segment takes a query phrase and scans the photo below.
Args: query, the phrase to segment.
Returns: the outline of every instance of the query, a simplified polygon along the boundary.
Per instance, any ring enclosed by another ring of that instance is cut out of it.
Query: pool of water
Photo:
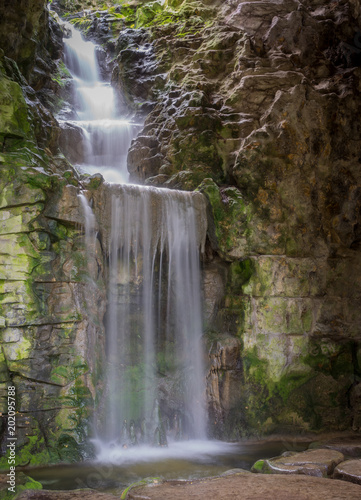
[[[290,450],[300,451],[307,448],[307,444],[303,443],[281,441],[244,443],[227,443],[215,441],[189,441],[174,443],[165,448],[139,447],[125,449],[117,447],[98,446],[98,460],[78,464],[50,466],[28,470],[27,474],[42,483],[44,489],[61,490],[70,490],[78,488],[91,488],[104,492],[119,494],[129,485],[141,479],[149,477],[158,477],[162,479],[194,479],[221,474],[230,469],[239,468],[250,470],[255,461],[261,458],[269,458]]]

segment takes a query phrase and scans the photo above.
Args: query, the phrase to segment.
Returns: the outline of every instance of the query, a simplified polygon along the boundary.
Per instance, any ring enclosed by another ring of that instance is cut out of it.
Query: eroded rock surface
[[[259,433],[295,430],[360,428],[360,337],[359,300],[361,296],[359,214],[360,197],[359,150],[360,130],[355,119],[361,109],[360,93],[359,4],[342,1],[327,4],[310,0],[286,0],[275,2],[168,2],[177,15],[172,24],[158,25],[152,21],[138,29],[127,44],[123,34],[112,78],[133,95],[124,75],[134,70],[134,65],[126,63],[136,58],[140,79],[158,79],[151,90],[138,87],[132,98],[136,106],[152,101],[153,109],[146,117],[143,131],[133,143],[128,156],[128,166],[132,179],[150,184],[190,190],[197,188],[207,196],[212,222],[209,237],[215,258],[208,254],[212,273],[217,267],[218,277],[204,283],[218,283],[219,294],[224,289],[223,300],[215,293],[205,292],[218,307],[209,316],[210,346],[215,334],[239,337],[242,343],[238,396],[233,396],[231,409],[223,406],[221,389],[217,404],[210,400],[210,406],[219,408],[222,416],[211,430],[216,435],[242,436],[252,430]],[[214,393],[214,377],[222,378],[225,372],[213,369],[208,392]],[[198,14],[191,19],[186,17],[187,7]],[[143,50],[145,37],[152,45],[151,51]]]
[[[301,476],[269,475],[238,474],[224,478],[211,478],[204,480],[172,484],[172,482],[162,484],[136,488],[128,493],[126,499],[131,500],[152,499],[163,500],[169,499],[180,500],[186,498],[198,499],[211,498],[216,498],[220,500],[232,500],[236,498],[242,498],[242,500],[257,500],[261,498],[265,500],[272,500],[276,497],[280,500],[287,500],[291,498],[295,500],[315,500],[321,498],[327,498],[333,500],[355,500],[360,498],[361,489],[358,485],[348,484],[341,481],[320,478]]]
[[[358,434],[353,436],[345,436],[341,438],[334,438],[315,442],[310,445],[310,448],[325,448],[332,449],[338,451],[342,453],[346,456],[357,457],[361,457],[361,438]]]

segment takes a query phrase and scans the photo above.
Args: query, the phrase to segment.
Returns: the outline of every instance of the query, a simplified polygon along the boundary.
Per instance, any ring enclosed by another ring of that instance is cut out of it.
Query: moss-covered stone
[[[247,238],[251,230],[252,213],[250,207],[247,206],[240,192],[235,187],[228,187],[220,189],[212,179],[205,179],[198,188],[209,200],[214,223],[217,250],[225,259],[230,260],[243,257],[247,254],[248,247]]]
[[[149,26],[154,19],[157,14],[163,11],[163,8],[160,2],[154,1],[155,2],[150,2],[141,7],[137,9],[136,16],[136,27],[142,27]]]
[[[10,136],[24,138],[32,135],[32,133],[28,115],[28,110],[21,87],[17,83],[10,80],[1,73],[1,66],[0,68],[0,137],[4,138]]]
[[[6,482],[10,477],[5,475],[6,479],[5,481],[1,481],[0,486],[0,494],[2,500],[11,500],[20,493],[25,490],[41,490],[42,488],[41,483],[24,474],[23,472],[18,472],[17,470],[16,475],[16,485],[14,488],[15,493],[8,490],[9,484]],[[1,488],[4,484],[5,488]],[[0,478],[3,479],[3,477]]]

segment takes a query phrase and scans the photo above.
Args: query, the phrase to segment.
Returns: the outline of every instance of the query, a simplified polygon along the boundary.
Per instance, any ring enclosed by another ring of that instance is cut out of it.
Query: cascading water
[[[133,186],[123,186],[112,190],[112,214],[109,275],[109,304],[107,330],[110,365],[108,374],[109,388],[106,428],[108,440],[113,440],[121,445],[134,441],[158,444],[166,444],[167,436],[198,438],[206,438],[206,417],[204,405],[204,372],[202,354],[202,316],[199,259],[199,251],[204,246],[206,226],[205,215],[205,202],[202,194]],[[134,429],[134,435],[128,430],[132,425]]]
[[[111,220],[111,227],[103,239],[108,242],[108,305],[106,317],[107,354],[108,364],[106,389],[104,393],[104,417],[98,433],[100,450],[109,454],[109,445],[114,449],[140,444],[166,445],[168,441],[186,439],[205,439],[207,422],[204,400],[205,379],[203,358],[200,253],[204,248],[207,227],[205,199],[201,194],[138,186],[109,184],[104,187],[107,192],[100,217],[100,233],[106,232],[104,220]],[[99,172],[109,181],[126,181],[125,160],[133,133],[130,124],[115,117],[114,93],[110,85],[99,81],[94,44],[84,41],[79,33],[71,27],[71,35],[66,41],[66,61],[76,81],[77,120],[76,124],[82,128],[87,145],[84,161],[79,165],[80,170],[89,173]],[[94,252],[96,239],[94,215],[85,196],[79,195],[86,222],[85,240],[90,252]]]
[[[96,56],[96,47],[92,42],[84,41],[80,32],[73,28],[70,23],[65,23],[66,31],[70,36],[64,40],[65,54],[65,62],[74,79],[75,103],[77,119],[66,122],[81,129],[83,138],[81,147],[82,153],[82,161],[78,166],[81,171],[92,174],[100,172],[107,181],[121,183],[128,181],[128,174],[126,166],[127,153],[132,139],[135,135],[137,129],[137,125],[121,117],[117,112],[117,103],[113,88],[109,83],[101,81]]]

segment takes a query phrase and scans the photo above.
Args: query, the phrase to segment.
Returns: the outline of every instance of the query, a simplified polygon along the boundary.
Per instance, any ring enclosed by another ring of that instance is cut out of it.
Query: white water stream
[[[65,23],[66,29],[70,36],[64,39],[65,55],[65,62],[74,80],[75,100],[77,119],[68,122],[82,129],[83,141],[82,147],[84,159],[82,163],[77,166],[82,172],[93,174],[100,172],[108,182],[122,183],[127,182],[129,177],[126,164],[127,154],[131,141],[137,130],[138,126],[118,114],[115,92],[110,83],[101,81],[99,69],[96,57],[96,47],[92,42],[83,40],[81,33],[75,29],[70,23]]]
[[[78,118],[76,124],[82,128],[87,146],[84,161],[78,168],[87,173],[100,172],[108,181],[122,183],[108,185],[108,216],[112,220],[109,240],[108,303],[106,326],[108,365],[106,388],[104,392],[104,416],[99,434],[100,440],[100,455],[111,446],[112,451],[137,444],[144,445],[166,446],[168,442],[186,439],[206,439],[205,380],[202,341],[202,302],[200,266],[200,253],[204,248],[206,233],[206,204],[202,194],[121,184],[127,181],[126,158],[133,132],[131,124],[117,117],[114,92],[110,85],[100,81],[96,60],[94,43],[84,41],[79,32],[71,28],[72,36],[65,40],[67,65],[74,76]],[[95,252],[95,218],[85,196],[80,195],[86,222],[85,239],[90,252]]]
[[[109,356],[111,361],[108,376],[110,397],[106,414],[107,439],[112,440],[121,445],[130,440],[164,445],[167,438],[206,438],[206,414],[204,406],[204,370],[202,352],[202,311],[200,281],[199,252],[203,247],[206,235],[205,200],[201,194],[134,186],[121,186],[112,197],[112,226],[110,247],[109,282],[109,304],[107,328]],[[133,420],[135,436],[130,436],[128,428]]]

